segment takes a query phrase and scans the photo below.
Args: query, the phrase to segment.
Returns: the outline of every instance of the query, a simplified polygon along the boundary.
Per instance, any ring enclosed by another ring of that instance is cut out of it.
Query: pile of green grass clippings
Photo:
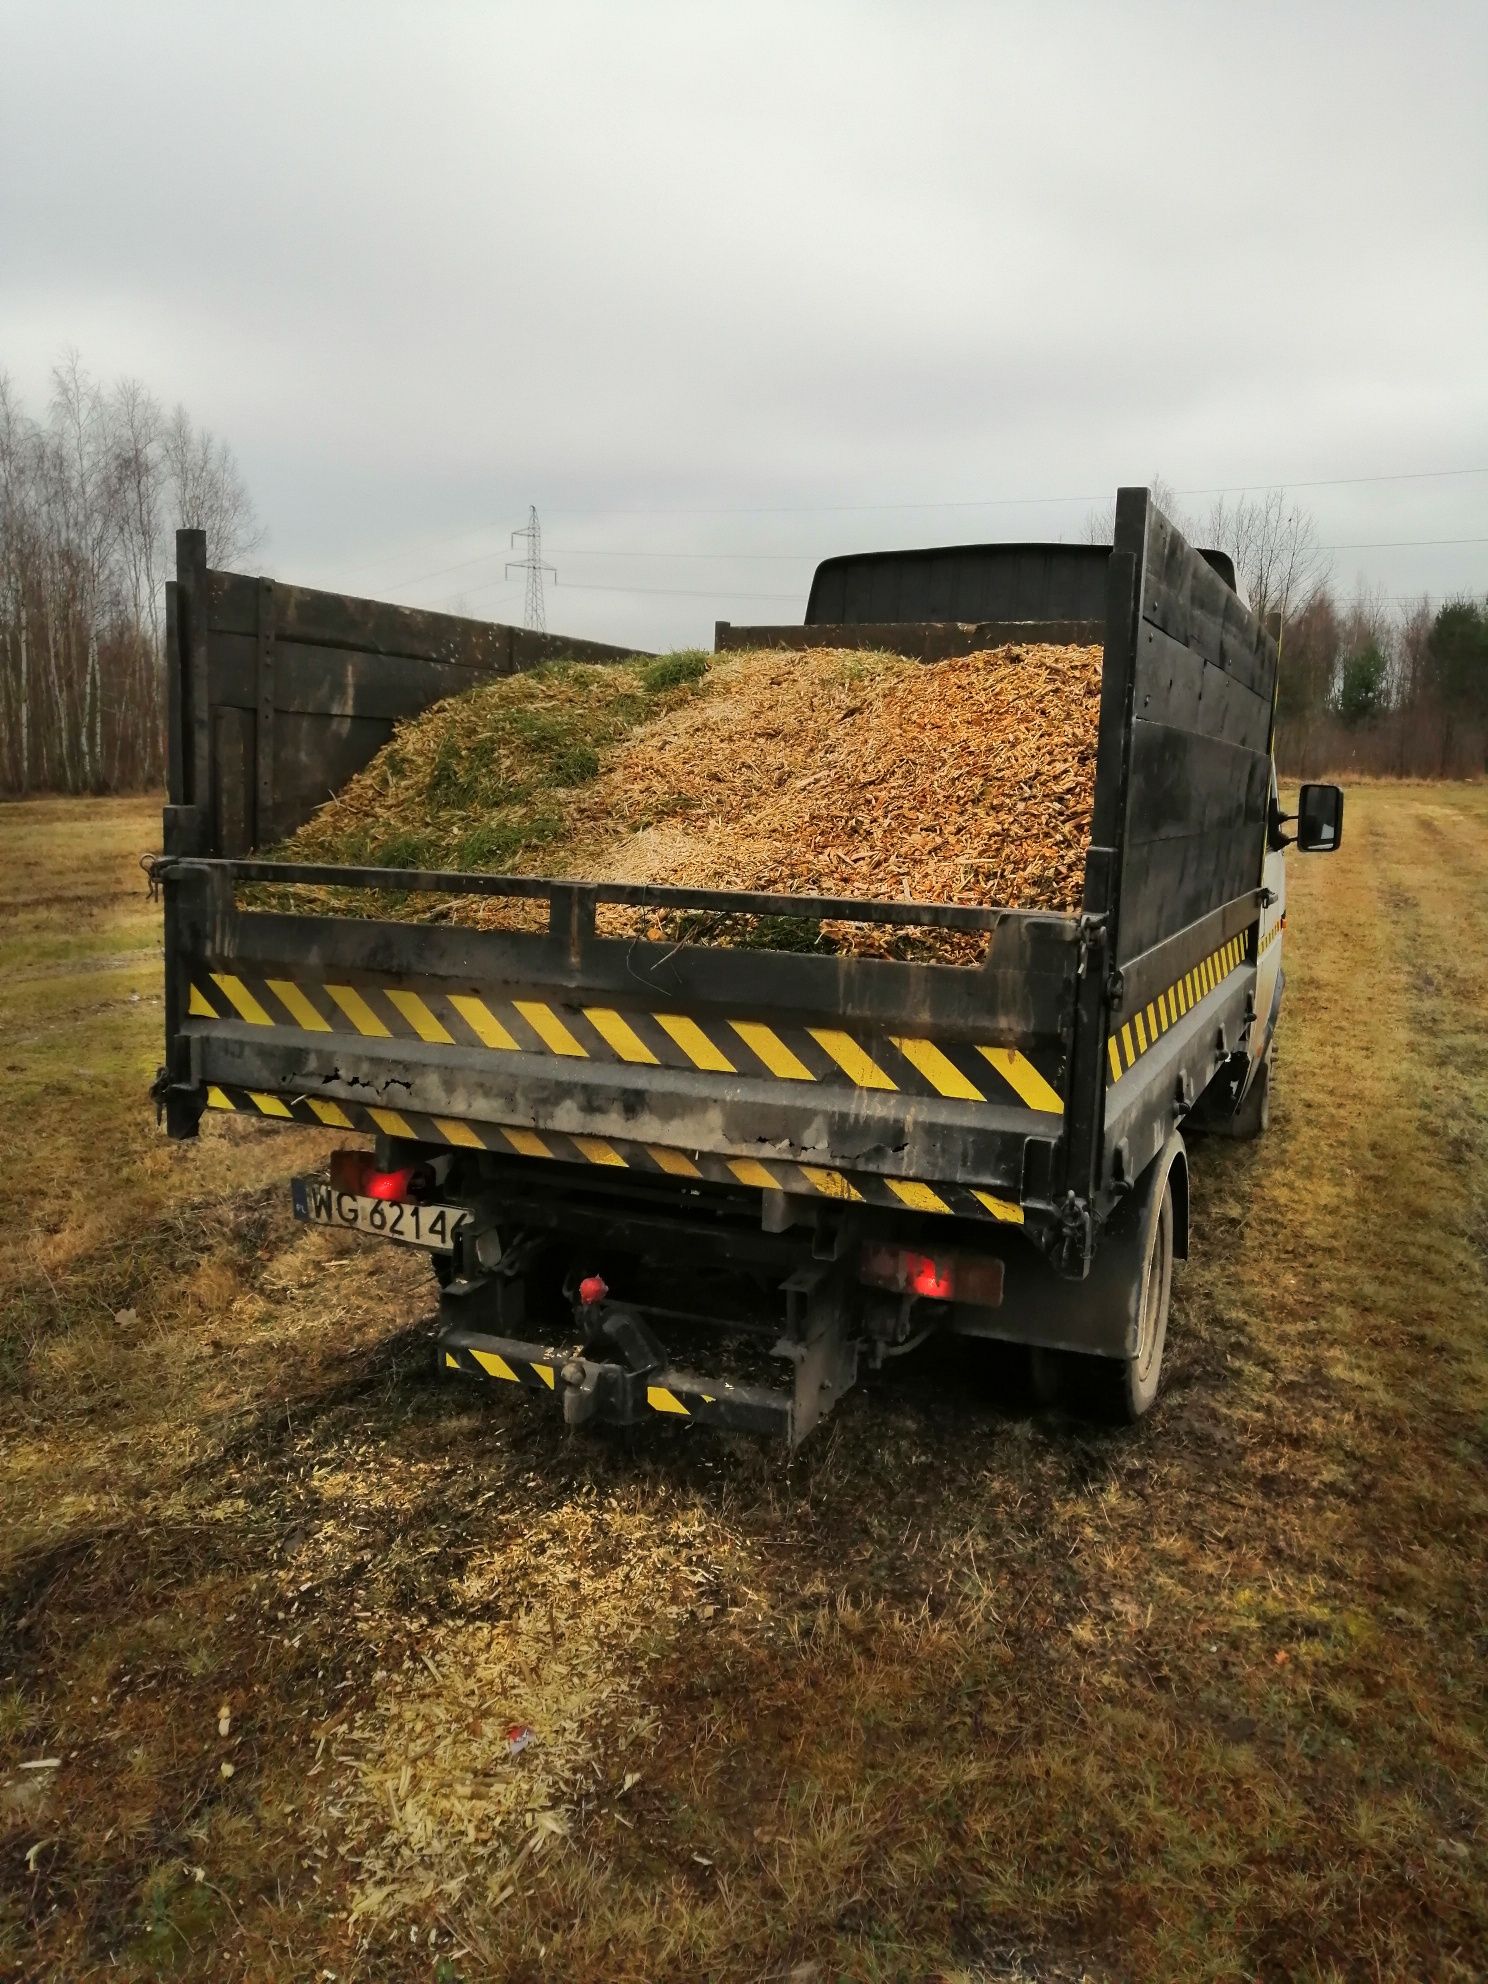
[[[707,655],[685,651],[655,658],[604,664],[558,662],[482,684],[400,723],[388,745],[276,853],[284,858],[388,867],[517,872],[562,839],[572,794],[598,777],[603,760],[621,740],[690,699],[708,672]]]

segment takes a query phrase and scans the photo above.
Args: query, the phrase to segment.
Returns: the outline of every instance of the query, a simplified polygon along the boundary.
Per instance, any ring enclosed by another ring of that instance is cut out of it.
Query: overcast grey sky
[[[861,546],[1079,535],[1090,501],[1158,469],[1180,489],[1488,467],[1488,8],[1480,4],[990,4],[510,5],[442,0],[163,5],[150,0],[0,0],[0,361],[38,409],[52,361],[70,343],[103,378],[132,372],[231,441],[269,534],[257,563],[282,578],[519,619],[522,598],[503,576],[507,532],[536,501],[560,584],[548,594],[550,627],[653,644],[711,640],[712,620],[798,620],[814,559]],[[1396,594],[1488,588],[1488,542],[1364,548],[1401,540],[1488,538],[1488,474],[1305,488],[1343,585],[1361,575]]]

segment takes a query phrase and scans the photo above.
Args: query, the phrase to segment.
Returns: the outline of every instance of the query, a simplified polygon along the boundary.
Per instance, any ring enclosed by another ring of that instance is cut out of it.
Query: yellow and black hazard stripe
[[[789,1433],[790,1401],[787,1395],[721,1378],[702,1378],[676,1370],[664,1370],[644,1379],[630,1379],[631,1396],[652,1412],[731,1426],[736,1429]],[[528,1390],[552,1393],[558,1389],[558,1376],[564,1361],[557,1351],[505,1339],[481,1338],[462,1330],[443,1333],[436,1341],[436,1353],[441,1371],[520,1386]]]
[[[1064,1113],[1056,1061],[1041,1067],[1019,1049],[986,1043],[718,1017],[594,1004],[566,1005],[545,997],[493,997],[404,985],[321,983],[202,970],[191,981],[187,1017],[200,1021],[225,1020],[318,1034],[353,1032],[374,1040],[404,1039],[504,1053],[545,1054],[568,1060],[671,1068],[799,1083],[848,1084],[859,1088],[1024,1106],[1053,1116]]]
[[[520,1356],[511,1348],[504,1354],[493,1349],[464,1344],[445,1344],[441,1346],[443,1365],[445,1369],[469,1372],[502,1381],[552,1391],[556,1388],[557,1359]]]
[[[415,1141],[567,1163],[615,1167],[641,1174],[822,1197],[848,1204],[872,1204],[896,1209],[1022,1224],[1025,1217],[1020,1203],[982,1187],[844,1172],[833,1167],[777,1159],[733,1158],[626,1139],[561,1133],[545,1129],[483,1123],[380,1106],[214,1084],[206,1090],[207,1107],[351,1131],[377,1132]]]
[[[1109,1085],[1115,1085],[1168,1030],[1178,1023],[1232,971],[1248,960],[1253,929],[1233,938],[1210,953],[1107,1035]]]
[[[1280,938],[1285,924],[1285,915],[1283,915],[1261,932],[1256,952],[1256,961],[1265,956]]]

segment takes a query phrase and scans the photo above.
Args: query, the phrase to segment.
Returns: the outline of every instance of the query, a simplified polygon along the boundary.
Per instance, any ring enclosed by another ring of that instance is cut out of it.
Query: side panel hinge
[[[1077,975],[1083,978],[1104,960],[1107,941],[1107,921],[1103,915],[1085,915],[1080,918],[1078,929]]]

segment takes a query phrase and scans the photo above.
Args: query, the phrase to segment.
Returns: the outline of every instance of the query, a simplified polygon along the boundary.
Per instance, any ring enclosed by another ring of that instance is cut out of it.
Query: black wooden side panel
[[[276,723],[273,804],[266,819],[260,811],[255,824],[257,845],[270,845],[287,837],[370,761],[390,735],[391,724],[375,718],[336,714],[285,713]]]
[[[1206,914],[1216,902],[1228,902],[1256,886],[1260,860],[1231,829],[1216,829],[1179,838],[1155,841],[1141,850],[1142,886],[1124,905],[1121,935],[1122,963],[1136,957],[1174,931]]]
[[[558,634],[540,633],[515,627],[508,630],[511,636],[511,666],[514,671],[537,666],[544,662],[561,659],[600,663],[630,658],[645,652],[611,644],[579,639]]]
[[[737,626],[725,621],[715,623],[715,651],[769,648],[792,650],[823,647],[888,651],[927,661],[936,661],[1006,645],[1033,643],[1100,645],[1105,628],[1102,618],[1083,620],[1025,621],[928,621],[825,623],[807,625]]]
[[[1130,849],[1195,832],[1229,829],[1245,837],[1249,824],[1263,817],[1268,781],[1268,762],[1265,756],[1219,739],[1172,725],[1140,719],[1133,723],[1130,760]],[[1258,846],[1250,850],[1258,864],[1260,857]]]
[[[1269,749],[1277,652],[1262,625],[1202,554],[1193,550],[1141,489],[1118,493],[1116,543],[1138,560],[1140,579],[1117,910],[1117,963],[1126,963],[1176,931],[1260,884],[1270,771]]]
[[[284,838],[377,753],[398,721],[469,687],[484,676],[506,674],[561,657],[603,662],[629,657],[633,650],[207,570],[203,533],[183,530],[177,540],[178,573],[169,608],[172,801],[196,808],[190,843],[198,851],[237,856]]]
[[[527,630],[277,583],[274,587],[275,638],[350,649],[365,653],[451,663],[486,671],[505,671],[561,656],[596,661],[625,658],[636,650]],[[257,632],[258,579],[215,571],[209,574],[211,631],[252,636]]]
[[[1127,836],[1120,922],[1120,960],[1129,959],[1259,883],[1269,771],[1269,759],[1238,746],[1171,726],[1137,720],[1133,727],[1130,768],[1130,817],[1142,823],[1142,833]]]
[[[273,691],[274,707],[278,712],[367,717],[391,722],[418,713],[432,703],[467,690],[480,672],[463,665],[276,640]],[[257,642],[248,636],[213,633],[211,691],[214,705],[256,710]]]
[[[1191,549],[1175,527],[1153,507],[1149,512],[1148,554],[1143,589],[1143,617],[1227,672],[1270,703],[1275,679],[1277,650],[1258,619],[1200,554]]]
[[[1257,751],[1267,750],[1271,717],[1270,702],[1195,651],[1146,622],[1139,629],[1135,663],[1134,715],[1139,719],[1160,720]]]

